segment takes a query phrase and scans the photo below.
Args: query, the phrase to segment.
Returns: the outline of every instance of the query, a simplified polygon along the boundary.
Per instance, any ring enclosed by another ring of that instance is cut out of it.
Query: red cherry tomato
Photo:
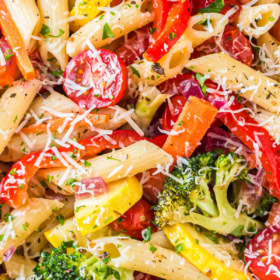
[[[146,140],[151,142],[161,148],[162,148],[167,138],[167,135],[165,134],[161,134],[163,135],[158,135],[151,139],[150,138],[146,138]]]
[[[101,108],[108,107],[117,103],[121,100],[124,95],[127,85],[127,70],[123,61],[118,55],[108,50],[100,49],[93,52],[92,50],[87,50],[82,52],[73,58],[68,64],[64,73],[63,87],[68,97],[78,104],[82,108]]]
[[[152,209],[151,211],[151,205],[145,201],[146,200],[141,199],[120,218],[112,223],[110,225],[112,229],[118,232],[124,233],[131,236],[132,237],[141,239],[142,237],[142,233],[141,235],[142,230],[147,228],[147,227],[151,226],[153,231],[156,231],[156,227],[150,222],[154,220],[154,214]]]
[[[237,60],[249,66],[252,64],[253,56],[253,52],[249,40],[236,28],[228,24],[225,28],[221,41],[222,50],[216,43],[216,38],[212,37],[196,48],[192,55],[192,58],[200,57],[206,55],[219,52],[224,50],[230,55]]]
[[[238,6],[239,8],[239,10],[236,12],[229,18],[230,22],[233,22],[238,16],[240,12],[240,7],[240,6],[245,4],[249,2],[251,0],[225,0],[224,3],[225,3],[224,7],[221,11],[222,14],[224,14],[234,6]],[[197,14],[199,9],[205,8],[215,1],[216,0],[191,0],[192,4],[192,15]]]
[[[249,269],[261,280],[279,280],[280,278],[280,226],[279,224],[274,226],[267,228],[260,233],[252,239],[245,251],[245,258],[247,263],[249,263]]]
[[[172,129],[180,114],[186,102],[187,101],[185,97],[181,95],[175,95],[170,99],[171,103],[171,105],[167,104],[164,111],[163,115],[162,126],[164,130],[170,130]]]
[[[126,40],[124,45],[123,45],[115,51],[121,58],[127,66],[133,63],[139,57],[145,52],[149,45],[149,41],[150,33],[149,31],[150,25],[147,25],[143,27],[136,31],[131,32]]]

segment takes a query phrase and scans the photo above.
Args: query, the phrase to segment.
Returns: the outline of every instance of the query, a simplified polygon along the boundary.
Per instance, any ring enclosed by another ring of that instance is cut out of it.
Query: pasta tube
[[[41,87],[40,81],[36,80],[30,80],[32,81],[22,82],[20,81],[15,83],[14,85],[5,91],[0,100],[0,153],[2,153],[4,149],[9,142],[20,122],[24,116],[28,108]]]
[[[181,72],[185,66],[190,57],[190,55],[194,48],[211,37],[216,35],[221,32],[222,32],[228,20],[220,14],[214,13],[209,14],[201,14],[191,17],[188,27],[185,32],[178,41],[171,49],[170,51],[159,60],[157,64],[150,62],[145,59],[136,61],[131,67],[130,77],[137,83],[142,82],[151,86],[156,86],[165,81],[172,78]],[[206,20],[209,21],[211,27],[202,30],[197,27],[199,23]]]
[[[16,1],[4,0],[5,4],[15,23],[21,35],[24,42],[25,47],[29,54],[36,50],[37,40],[34,39],[33,36],[37,36],[39,34],[41,26],[40,25],[41,20],[38,8],[34,0],[24,0]]]
[[[271,29],[278,19],[280,15],[280,8],[278,4],[266,4],[252,7],[244,5],[237,20],[237,26],[239,27],[240,31],[244,32],[248,36],[257,38]]]
[[[114,266],[138,271],[149,274],[169,280],[185,280],[187,275],[187,280],[209,280],[209,278],[201,273],[201,272],[182,257],[173,251],[156,246],[151,243],[145,243],[123,237],[106,237],[92,241],[92,246],[95,251],[99,250],[101,254],[106,246],[106,252],[110,253],[111,259],[110,264]],[[118,252],[117,257],[115,252]]]
[[[235,92],[241,96],[255,103],[271,112],[278,112],[280,108],[280,84],[274,80],[232,58],[228,55],[223,53],[218,53],[205,56],[192,60],[187,63],[186,67],[192,69],[192,71],[206,75],[209,75],[211,79],[219,83],[223,82],[225,87]]]
[[[41,223],[48,219],[54,209],[60,208],[64,205],[62,203],[56,200],[52,200],[36,198],[30,198],[25,205],[13,210],[7,217],[7,222],[3,221],[0,226],[0,234],[1,238],[0,245],[0,258],[3,258],[3,256],[8,256],[11,251],[12,251],[20,245],[24,243],[25,239],[40,226]]]
[[[41,150],[45,148],[48,138],[49,137],[47,133],[31,133],[25,134],[21,133],[19,134],[14,134],[10,141],[3,152],[0,156],[0,160],[6,162],[16,161],[25,155],[29,153]],[[126,123],[126,120],[125,116],[127,115],[125,110],[117,107],[110,108],[106,108],[100,109],[99,113],[102,113],[110,115],[110,120],[106,123],[97,125],[91,129],[79,128],[75,128],[69,137],[74,138],[81,140],[91,137],[97,134],[98,129],[114,130],[120,127]],[[58,112],[67,112],[68,109],[74,111],[79,110],[70,103],[69,103],[67,99],[61,98],[61,102],[53,103],[52,105],[52,101],[59,101],[60,99],[53,98],[50,102],[46,101],[49,108],[54,110]],[[42,108],[46,108],[48,106],[40,107],[40,104],[44,104],[44,100],[43,102],[37,102],[33,112],[38,116],[43,116],[42,118],[56,117]],[[59,141],[63,138],[65,134],[68,130],[66,129],[61,133],[57,132],[55,136]],[[58,145],[55,141],[51,141],[53,145],[58,146]],[[61,108],[59,109],[60,104]],[[33,108],[31,105],[31,109]]]
[[[34,269],[37,263],[36,262],[25,258],[25,257],[15,254],[14,254],[11,259],[7,262],[4,263],[8,276],[13,279],[20,279],[21,275],[22,276],[26,277],[23,279],[28,279],[33,275],[34,275],[33,269]]]
[[[102,177],[105,182],[109,183],[129,176],[133,176],[146,170],[157,167],[159,165],[169,164],[172,163],[172,157],[167,153],[150,142],[142,140],[125,148],[87,160],[92,165],[89,167],[85,167],[85,172],[83,173],[74,167],[65,177],[66,168],[62,168],[42,169],[37,172],[38,177],[45,179],[49,176],[53,176],[52,183],[59,185],[62,189],[70,190],[70,185],[66,183],[70,179],[81,180],[94,177]]]
[[[26,239],[25,244],[25,252],[29,256],[33,258],[33,257],[37,257],[40,251],[47,245],[48,241],[45,236],[45,232],[46,232],[54,227],[60,227],[59,220],[61,224],[65,224],[64,219],[65,220],[73,216],[74,212],[74,200],[75,200],[73,196],[69,196],[61,202],[65,205],[60,209],[55,209],[54,213],[47,220],[41,224],[38,231],[35,231]]]
[[[112,13],[108,12],[93,20],[86,24],[70,37],[67,43],[67,54],[72,57],[78,54],[88,48],[88,40],[92,43],[95,48],[100,48],[125,35],[153,21],[154,15],[152,11],[152,5],[150,0],[130,0],[125,2],[124,2],[120,8]]]
[[[40,43],[40,53],[43,60],[46,65],[50,65],[49,61],[53,58],[56,59],[61,69],[64,70],[68,62],[68,56],[66,52],[66,42],[69,37],[69,25],[67,21],[68,13],[68,0],[38,0],[38,5],[40,12],[42,16],[42,27],[41,34],[43,37]]]

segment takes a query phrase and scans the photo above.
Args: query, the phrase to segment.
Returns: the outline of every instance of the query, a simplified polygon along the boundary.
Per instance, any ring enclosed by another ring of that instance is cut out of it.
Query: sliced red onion
[[[187,100],[190,96],[194,96],[200,98],[204,98],[204,97],[203,93],[199,84],[195,79],[194,74],[189,73],[187,74],[177,75],[176,77],[172,79],[165,82],[159,86],[160,91],[163,93],[176,94],[180,94],[184,96]]]
[[[108,186],[102,177],[94,177],[92,178],[91,178],[83,180],[77,184],[77,189],[75,193],[75,197],[78,199],[84,199],[101,195],[108,192]]]
[[[11,258],[15,252],[16,251],[16,247],[12,247],[10,248],[3,254],[3,258],[4,262],[9,262]]]

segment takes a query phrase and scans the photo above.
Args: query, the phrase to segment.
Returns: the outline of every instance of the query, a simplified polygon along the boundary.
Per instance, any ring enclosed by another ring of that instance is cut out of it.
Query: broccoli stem
[[[184,217],[182,221],[199,225],[209,230],[217,232],[226,235],[231,233],[237,236],[246,235],[250,235],[264,227],[263,224],[253,219],[242,213],[240,213],[237,217],[236,213],[236,209],[233,208],[228,201],[227,197],[227,193],[230,181],[226,181],[228,185],[215,185],[214,190],[215,195],[219,212],[218,217],[206,217],[202,215],[193,212],[189,215]],[[218,183],[224,182],[224,180],[220,181],[219,179]]]
[[[200,180],[199,185],[200,186],[203,193],[203,198],[195,201],[193,201],[200,209],[203,213],[204,214],[215,217],[219,215],[219,213],[215,203],[212,198],[209,189],[208,185],[204,180]]]

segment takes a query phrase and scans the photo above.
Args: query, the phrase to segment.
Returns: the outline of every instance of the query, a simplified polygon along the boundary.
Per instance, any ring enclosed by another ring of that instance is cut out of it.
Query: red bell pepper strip
[[[15,163],[2,181],[0,187],[0,200],[15,208],[24,204],[28,197],[27,189],[29,181],[40,168],[51,168],[64,166],[55,155],[53,149],[50,148],[46,150],[32,153],[24,157]],[[143,138],[133,131],[119,130],[121,131],[114,131],[109,137],[112,139],[107,140],[102,136],[88,138],[79,142],[79,143],[86,148],[83,150],[79,150],[72,145],[68,148],[63,148],[65,147],[58,148],[59,153],[66,152],[72,152],[71,156],[78,160],[93,157],[104,150],[111,149],[115,149],[125,147],[143,139]]]
[[[169,12],[170,12],[172,6],[172,2],[168,0],[153,0],[153,4],[154,12],[155,15],[153,25],[154,31],[152,34],[154,39],[156,39],[160,34],[163,30],[166,24]]]
[[[221,102],[222,101],[229,105],[225,108],[225,112],[218,113],[218,118],[230,129],[233,134],[239,138],[242,142],[256,153],[256,160],[260,160],[262,165],[266,172],[266,178],[269,184],[268,189],[273,196],[280,198],[280,164],[279,155],[280,147],[274,144],[275,141],[266,129],[262,127],[253,119],[251,117],[242,104],[241,104],[235,99],[231,102],[226,103],[226,97],[215,93],[213,94],[208,94],[208,100],[215,104],[215,101]],[[216,89],[218,87],[212,82],[207,81],[205,84],[209,87]]]
[[[166,23],[161,33],[157,36],[155,40],[149,47],[144,55],[145,58],[150,61],[155,62],[159,61],[174,45],[178,41],[185,31],[187,27],[191,12],[191,6],[189,0],[180,0],[177,2],[173,3],[166,20]]]

